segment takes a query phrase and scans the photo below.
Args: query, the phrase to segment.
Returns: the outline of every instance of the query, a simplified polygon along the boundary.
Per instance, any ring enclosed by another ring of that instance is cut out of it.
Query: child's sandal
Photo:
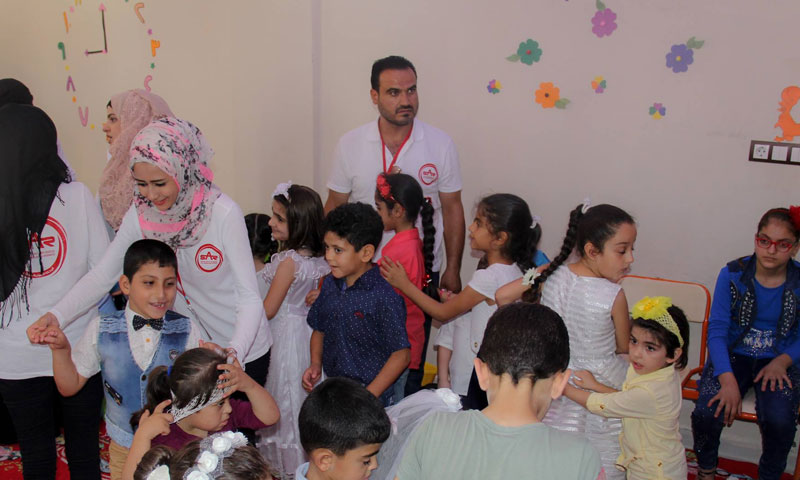
[[[698,469],[697,473],[696,480],[714,480],[716,477],[716,469],[707,470],[699,469]]]

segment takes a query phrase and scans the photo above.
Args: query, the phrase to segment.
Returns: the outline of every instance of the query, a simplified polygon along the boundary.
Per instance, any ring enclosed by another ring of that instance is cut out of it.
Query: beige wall
[[[746,162],[750,139],[773,139],[781,89],[800,82],[795,36],[800,3],[793,1],[605,1],[618,15],[618,28],[610,37],[596,38],[590,31],[595,2],[508,0],[485,2],[459,0],[388,2],[341,0],[204,2],[183,0],[145,2],[143,26],[132,11],[134,2],[106,1],[109,53],[88,58],[79,53],[98,44],[100,32],[97,0],[30,1],[6,0],[0,23],[0,75],[21,78],[57,123],[64,149],[83,181],[96,190],[106,148],[99,130],[105,103],[115,92],[141,86],[145,75],[152,74],[152,89],[166,98],[175,112],[202,127],[217,154],[212,164],[219,184],[247,211],[268,210],[267,199],[275,184],[288,179],[316,186],[325,198],[324,186],[335,141],[346,131],[377,116],[368,96],[370,64],[375,58],[394,53],[409,57],[419,70],[420,118],[449,132],[461,154],[466,212],[484,194],[506,190],[523,196],[542,219],[544,235],[541,247],[552,257],[560,245],[569,210],[589,195],[594,203],[611,202],[631,211],[640,225],[633,273],[702,282],[712,289],[718,269],[731,258],[750,252],[756,220],[766,208],[800,201],[795,191],[800,168]],[[669,47],[693,37],[707,41],[686,73],[676,74],[664,66]],[[543,82],[553,81],[572,102],[565,110],[543,110],[533,100],[534,90]],[[538,40],[544,52],[541,61],[530,67],[504,60],[526,38]],[[752,428],[727,432],[726,448],[739,446],[750,459],[759,453]],[[80,105],[88,105],[95,130],[80,126],[76,106],[65,91],[66,65],[70,65]],[[667,106],[667,117],[653,121],[646,111],[654,101]],[[599,74],[609,82],[605,94],[594,94],[588,83]],[[489,95],[485,86],[493,77],[505,86],[500,94]],[[161,40],[152,70],[149,38]],[[466,259],[463,278],[470,278],[476,260]],[[56,43],[66,41],[68,61],[62,61]],[[72,26],[66,35],[62,13],[66,10]]]

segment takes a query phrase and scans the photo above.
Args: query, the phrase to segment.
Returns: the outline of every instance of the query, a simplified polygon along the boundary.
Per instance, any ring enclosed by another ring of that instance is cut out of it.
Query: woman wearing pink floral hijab
[[[109,118],[113,115],[120,124],[119,133],[113,137],[109,150],[110,158],[102,173],[98,194],[104,217],[114,231],[118,230],[125,214],[133,201],[135,184],[130,172],[129,159],[129,151],[134,137],[154,119],[174,115],[165,100],[159,96],[141,89],[127,91],[113,96],[110,102]]]

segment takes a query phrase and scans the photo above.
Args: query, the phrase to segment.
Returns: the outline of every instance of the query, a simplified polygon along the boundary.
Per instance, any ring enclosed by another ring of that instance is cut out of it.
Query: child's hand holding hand
[[[47,343],[45,340],[45,336],[48,329],[54,326],[58,328],[59,324],[57,318],[52,313],[47,312],[36,321],[29,326],[26,331],[30,343],[35,344],[43,344]]]
[[[316,300],[319,296],[320,292],[320,289],[315,289],[310,291],[308,291],[310,292],[306,295],[305,300],[306,305],[310,307]]]
[[[170,431],[170,425],[173,419],[173,415],[169,413],[164,413],[164,409],[171,403],[171,400],[165,400],[157,405],[154,409],[152,415],[147,409],[143,412],[140,418],[137,433],[141,432],[147,439],[151,440],[160,435],[167,435]]]
[[[384,256],[381,260],[380,272],[390,285],[404,292],[406,287],[411,284],[402,264],[393,262],[390,257]]]
[[[445,303],[453,299],[456,295],[456,294],[449,290],[443,288],[438,291],[440,297],[441,303]]]
[[[597,391],[599,390],[601,384],[596,380],[592,373],[587,370],[580,370],[573,372],[572,380],[575,385],[586,390]]]
[[[321,365],[312,363],[311,366],[306,369],[302,377],[302,384],[304,389],[309,392],[312,390],[321,377]]]
[[[68,339],[64,333],[57,324],[49,327],[41,334],[41,343],[49,346],[51,350],[65,350],[69,351],[71,347]]]
[[[239,362],[234,356],[232,363],[221,364],[217,366],[218,370],[226,371],[220,375],[219,379],[224,381],[216,388],[230,388],[225,396],[228,397],[237,390],[246,394],[254,388],[261,388],[255,380],[244,372]]]

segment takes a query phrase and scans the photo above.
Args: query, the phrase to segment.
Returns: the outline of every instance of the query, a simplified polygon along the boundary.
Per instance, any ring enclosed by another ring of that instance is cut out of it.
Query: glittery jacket
[[[757,316],[756,305],[757,305],[755,279],[756,261],[755,256],[747,256],[730,262],[721,270],[717,282],[709,320],[708,335],[708,348],[715,375],[731,371],[729,353],[740,345],[753,326]],[[796,364],[800,359],[800,339],[798,335],[798,318],[800,314],[798,299],[800,295],[800,263],[791,259],[787,266],[786,279],[781,299],[780,314],[774,325],[775,341],[772,348],[775,357],[786,352]]]

